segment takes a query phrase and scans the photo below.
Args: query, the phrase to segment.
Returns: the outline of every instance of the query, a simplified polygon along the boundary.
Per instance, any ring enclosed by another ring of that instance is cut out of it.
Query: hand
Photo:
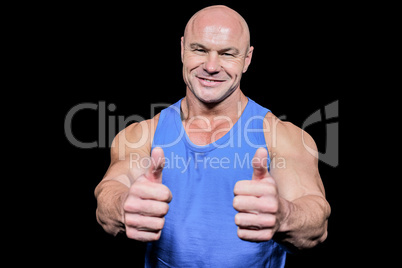
[[[126,231],[127,237],[144,242],[159,240],[165,219],[164,216],[167,214],[169,207],[168,203],[171,201],[172,197],[171,191],[166,186],[162,184],[162,172],[164,165],[164,151],[160,148],[154,148],[151,154],[150,162],[151,162],[149,169],[132,184],[126,199],[123,205]]]
[[[279,199],[278,192],[275,180],[269,174],[267,166],[267,160],[268,154],[267,150],[263,148],[259,148],[256,152],[252,160],[253,170],[252,180],[245,180],[237,182],[234,188],[234,192],[235,196],[233,202],[233,207],[239,212],[235,217],[235,222],[238,227],[238,236],[243,240],[258,242],[261,241],[267,241],[271,239],[279,227]]]

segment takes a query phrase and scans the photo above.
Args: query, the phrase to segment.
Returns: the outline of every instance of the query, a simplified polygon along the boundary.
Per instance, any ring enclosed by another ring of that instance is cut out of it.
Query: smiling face
[[[217,6],[204,9],[194,15],[190,20],[186,27],[185,33],[182,39],[182,47],[183,77],[189,92],[202,102],[207,103],[215,103],[220,102],[229,96],[240,87],[240,82],[242,74],[246,71],[251,61],[253,47],[249,47],[249,33],[247,25],[242,17],[234,11],[226,7]]]

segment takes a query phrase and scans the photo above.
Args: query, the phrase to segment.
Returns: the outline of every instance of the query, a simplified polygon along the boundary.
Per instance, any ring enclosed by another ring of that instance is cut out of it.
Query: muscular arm
[[[267,143],[269,147],[271,158],[270,174],[274,179],[277,186],[279,197],[279,213],[281,215],[278,229],[274,237],[278,242],[289,244],[297,248],[310,248],[325,240],[327,235],[327,220],[330,214],[330,207],[325,197],[325,192],[318,169],[318,152],[314,140],[305,132],[292,124],[279,121],[276,117],[269,115],[267,117],[269,124],[270,130],[266,136]],[[316,150],[317,154],[313,155],[305,149],[305,145]]]
[[[145,173],[145,169],[139,164],[141,158],[150,157],[152,136],[156,127],[158,116],[153,119],[132,124],[118,134],[113,141],[111,151],[111,163],[104,177],[95,190],[95,196],[97,200],[97,206],[96,215],[98,223],[103,227],[105,231],[113,235],[126,231],[123,205],[129,193],[129,190],[135,180],[141,175]]]
[[[241,239],[249,241],[267,241],[273,239],[292,248],[310,248],[326,239],[327,231],[327,219],[330,213],[330,208],[325,198],[324,188],[319,175],[317,157],[312,155],[305,149],[304,144],[312,148],[316,148],[313,140],[309,135],[290,123],[283,123],[271,114],[268,114],[264,123],[266,141],[268,145],[271,160],[270,173],[265,163],[269,153],[263,147],[257,150],[252,161],[253,165],[253,174],[251,180],[245,180],[237,182],[234,189],[233,207],[239,212],[235,218],[235,222],[238,226],[238,235]]]

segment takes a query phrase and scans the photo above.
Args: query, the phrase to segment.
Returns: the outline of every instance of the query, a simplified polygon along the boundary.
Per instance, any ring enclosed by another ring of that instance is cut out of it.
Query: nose
[[[218,53],[216,53],[212,52],[211,54],[210,52],[206,58],[206,60],[204,63],[204,67],[203,65],[204,70],[210,74],[218,73],[220,71],[221,65],[220,67],[219,57]]]

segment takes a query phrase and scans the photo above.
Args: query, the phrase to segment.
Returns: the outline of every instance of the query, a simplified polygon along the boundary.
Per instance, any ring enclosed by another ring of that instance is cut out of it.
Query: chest
[[[228,117],[223,117],[221,116],[212,120],[205,118],[198,118],[193,120],[183,121],[183,126],[188,136],[192,143],[196,145],[203,146],[213,143],[221,138],[229,132],[235,123]]]

